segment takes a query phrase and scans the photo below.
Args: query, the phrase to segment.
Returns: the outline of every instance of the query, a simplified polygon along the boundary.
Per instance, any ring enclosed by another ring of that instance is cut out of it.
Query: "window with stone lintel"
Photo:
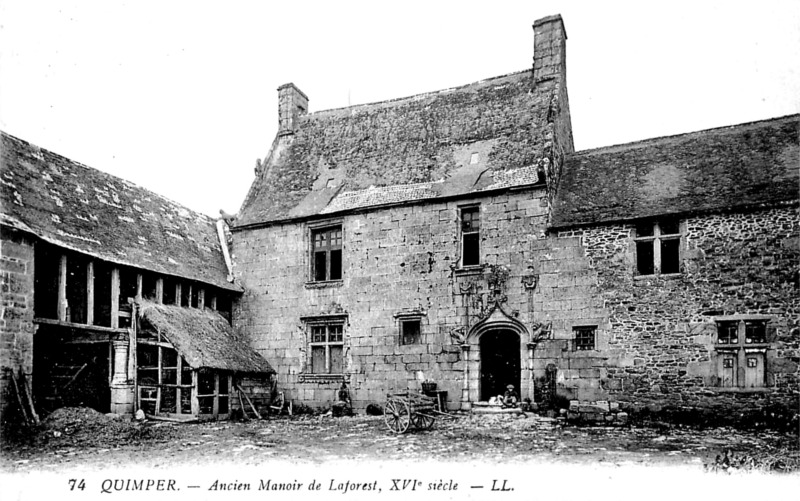
[[[461,253],[461,267],[477,266],[481,264],[480,249],[480,206],[468,206],[460,208],[460,219]]]
[[[573,328],[574,338],[574,351],[588,351],[595,350],[596,346],[596,326],[582,326]]]
[[[680,255],[681,233],[680,224],[677,219],[663,219],[665,220],[641,222],[636,225],[635,235],[636,257],[636,267],[637,275],[644,276],[671,274],[680,274]]]
[[[311,229],[311,278],[313,282],[335,281],[342,279],[342,263],[343,234],[341,225],[320,228]]]
[[[760,388],[766,386],[766,353],[769,348],[768,335],[767,331],[769,319],[763,318],[718,318],[716,322],[717,328],[717,335],[715,341],[715,354],[717,366],[717,378],[718,386],[724,388]]]
[[[343,350],[344,344],[343,340],[344,324],[340,321],[333,321],[329,322],[314,322],[309,325],[310,340],[308,345],[310,354],[309,363],[310,372],[314,374],[342,374],[344,370]]]

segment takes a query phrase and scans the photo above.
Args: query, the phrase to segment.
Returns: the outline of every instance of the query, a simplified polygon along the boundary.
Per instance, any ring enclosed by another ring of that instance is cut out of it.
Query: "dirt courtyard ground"
[[[734,467],[785,471],[795,469],[800,462],[797,436],[766,431],[750,432],[721,428],[701,430],[677,426],[582,427],[566,426],[557,420],[533,415],[491,415],[457,414],[452,417],[438,419],[431,430],[414,430],[402,435],[390,433],[382,417],[361,415],[352,417],[308,416],[283,417],[260,421],[177,424],[162,422],[132,423],[126,420],[111,418],[89,410],[75,411],[52,416],[44,424],[35,439],[23,444],[3,444],[2,469],[7,472],[54,471],[71,466],[103,468],[133,465],[149,468],[173,464],[212,464],[217,461],[234,462],[240,465],[258,465],[273,459],[307,462],[394,460],[488,461],[494,463],[536,461],[563,463],[603,463],[615,465],[676,465],[719,470],[725,460]]]

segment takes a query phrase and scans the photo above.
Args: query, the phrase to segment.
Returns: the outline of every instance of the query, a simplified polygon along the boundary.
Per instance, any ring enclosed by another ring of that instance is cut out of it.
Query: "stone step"
[[[479,405],[481,403],[473,404],[472,413],[477,414],[523,414],[522,410],[518,408],[504,408],[497,406],[491,406],[487,404]]]

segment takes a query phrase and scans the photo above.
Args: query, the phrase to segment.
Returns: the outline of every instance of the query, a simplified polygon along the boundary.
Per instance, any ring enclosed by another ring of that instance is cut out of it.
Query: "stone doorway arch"
[[[505,329],[485,331],[479,338],[480,358],[480,382],[479,395],[480,401],[488,401],[491,397],[501,395],[506,391],[507,385],[514,385],[515,391],[519,392],[521,372],[520,337],[515,332]]]
[[[513,357],[518,363],[518,383],[505,383],[515,385],[521,399],[528,398],[533,399],[533,383],[531,377],[532,371],[530,334],[524,325],[520,321],[506,313],[500,305],[496,304],[487,316],[470,328],[462,344],[462,359],[466,361],[464,375],[461,403],[461,408],[466,410],[471,409],[472,403],[489,399],[482,394],[481,389],[482,359],[481,354],[481,340],[486,334],[486,342],[499,342],[507,348],[505,352],[508,356],[509,344],[517,346],[518,358]]]

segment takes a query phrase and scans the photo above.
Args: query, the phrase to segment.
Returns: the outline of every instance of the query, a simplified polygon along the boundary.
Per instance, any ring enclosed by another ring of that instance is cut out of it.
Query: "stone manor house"
[[[345,381],[356,409],[384,401],[387,392],[418,390],[422,381],[434,381],[449,409],[469,409],[514,385],[522,397],[541,402],[563,399],[711,409],[721,412],[777,406],[797,411],[800,369],[799,115],[575,152],[566,82],[566,33],[560,15],[534,22],[533,68],[459,87],[390,101],[309,113],[309,98],[293,83],[279,87],[279,130],[236,218],[216,222],[135,186],[4,135],[2,183],[2,362],[4,391],[8,392],[10,372],[27,374],[39,405],[81,402],[125,413],[141,407],[149,414],[223,417],[240,404],[236,391],[264,403],[272,383],[294,402],[328,407]]]

